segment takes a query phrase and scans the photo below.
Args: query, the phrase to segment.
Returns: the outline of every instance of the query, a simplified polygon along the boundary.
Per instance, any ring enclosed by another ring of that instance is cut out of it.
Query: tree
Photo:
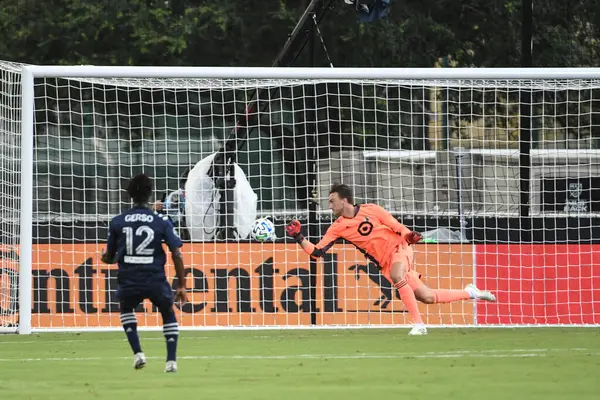
[[[270,66],[303,11],[306,2],[237,0],[233,1],[205,0],[130,0],[99,2],[88,0],[48,0],[25,8],[20,0],[6,0],[0,3],[0,35],[7,40],[0,41],[0,53],[4,59],[39,64],[154,65],[201,65]],[[392,2],[390,18],[376,23],[358,24],[355,10],[339,1],[319,25],[323,38],[335,66],[432,67],[443,57],[447,57],[453,66],[499,67],[518,66],[520,61],[520,0],[501,0],[490,2],[486,0],[406,0]],[[425,121],[416,121],[399,111],[408,108],[424,115],[427,91],[396,87],[360,87],[348,85],[337,87],[319,86],[316,99],[319,105],[327,103],[330,122],[319,124],[319,132],[353,132],[358,136],[328,137],[328,143],[343,146],[374,144],[380,133],[397,139],[385,142],[385,146],[423,147],[424,131],[407,127],[425,125]],[[535,33],[534,64],[538,66],[596,66],[600,58],[600,11],[595,0],[569,0],[558,5],[554,1],[544,0],[534,3]],[[462,115],[472,115],[484,92],[472,91],[473,102],[464,104],[469,110],[449,110]],[[131,95],[140,96],[139,107],[147,107],[156,92],[145,90]],[[317,39],[316,65],[329,65]],[[134,129],[118,133],[131,136],[133,141],[143,137]],[[68,101],[45,109],[67,110],[72,106]],[[288,114],[299,108],[290,103],[277,112]],[[193,104],[187,110],[170,108],[169,112],[198,112]],[[122,107],[117,99],[107,98],[108,107]],[[239,93],[238,112],[243,110],[245,93]],[[296,65],[308,65],[308,55],[306,51]],[[304,116],[300,111],[293,120],[302,125]],[[92,91],[84,91],[69,96],[92,96]],[[386,98],[400,98],[404,101],[382,101]],[[571,121],[557,122],[572,127]],[[166,91],[162,96],[177,96]],[[564,103],[557,97],[555,104]],[[568,114],[577,115],[572,109]]]

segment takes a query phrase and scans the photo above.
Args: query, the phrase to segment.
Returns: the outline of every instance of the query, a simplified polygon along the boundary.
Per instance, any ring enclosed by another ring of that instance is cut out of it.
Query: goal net
[[[0,295],[0,326],[15,330],[26,323],[34,330],[120,329],[116,266],[100,263],[110,219],[131,206],[124,187],[130,176],[143,171],[154,177],[154,200],[160,200],[183,238],[189,303],[176,309],[181,327],[191,329],[295,327],[400,326],[411,323],[397,292],[380,271],[349,243],[337,243],[322,260],[311,260],[284,232],[285,223],[299,218],[310,241],[317,241],[334,219],[327,206],[330,185],[343,182],[353,187],[356,203],[378,203],[407,226],[425,234],[425,243],[416,245],[416,269],[431,288],[460,289],[470,282],[495,293],[498,303],[461,302],[420,306],[426,324],[445,326],[533,325],[600,325],[600,71],[564,70],[565,78],[524,70],[521,77],[485,70],[414,70],[228,69],[72,68],[28,69],[33,75],[32,98],[20,96],[32,81],[23,78],[21,65],[0,62],[1,77],[0,118],[0,161],[2,261]],[[256,218],[269,217],[276,226],[276,242],[258,243],[249,236],[249,224]],[[148,301],[139,307],[138,324],[149,329],[160,327],[161,317]],[[21,187],[21,163],[29,150],[34,155],[32,180]],[[235,165],[216,165],[224,146]],[[27,135],[33,135],[33,149],[20,145]],[[31,183],[31,204],[20,197]],[[19,277],[32,287],[18,292]],[[167,275],[174,284],[174,268],[167,264]],[[31,237],[20,230],[31,225]]]
[[[16,330],[18,325],[18,284],[19,258],[18,254],[20,227],[19,221],[20,201],[21,122],[21,69],[19,64],[0,62],[0,191],[1,195],[0,202],[1,206],[0,217],[0,332]]]

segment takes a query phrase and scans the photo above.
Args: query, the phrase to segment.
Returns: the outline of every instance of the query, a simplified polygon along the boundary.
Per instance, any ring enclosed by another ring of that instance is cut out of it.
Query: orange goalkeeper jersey
[[[355,214],[354,218],[339,217],[327,230],[323,237],[310,254],[315,257],[323,256],[339,239],[343,239],[352,244],[368,258],[383,268],[398,247],[406,243],[405,236],[411,231],[383,208],[374,204],[366,204],[355,207]]]

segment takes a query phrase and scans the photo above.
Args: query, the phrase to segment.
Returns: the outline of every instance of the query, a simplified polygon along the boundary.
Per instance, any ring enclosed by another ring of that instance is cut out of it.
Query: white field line
[[[106,339],[73,339],[45,340],[41,338],[38,340],[0,340],[0,345],[26,344],[43,343],[72,343],[93,341],[96,342],[100,340],[115,340],[114,338]],[[240,337],[240,339],[282,339],[289,338],[291,339],[304,338],[307,336],[265,335],[249,335],[247,336]],[[231,336],[180,336],[181,340],[204,340],[213,339],[217,340],[226,339],[231,339]],[[140,335],[140,341],[164,341],[164,337],[144,337],[143,331]],[[339,335],[336,334],[332,335],[328,335],[328,337],[341,337],[346,335]],[[116,339],[117,340],[122,341],[128,341],[125,337]]]
[[[374,353],[340,354],[299,354],[277,355],[213,355],[181,356],[177,359],[184,360],[288,360],[311,359],[419,359],[462,358],[511,358],[544,357],[557,352],[587,351],[589,349],[577,348],[571,348],[569,349],[526,349],[500,350],[465,351],[443,352],[407,353],[378,354]],[[0,362],[39,362],[62,361],[97,361],[120,360],[130,360],[132,357],[50,357],[48,358],[0,358]],[[149,359],[164,360],[164,357],[146,357]],[[588,355],[599,356],[600,353],[590,353]]]

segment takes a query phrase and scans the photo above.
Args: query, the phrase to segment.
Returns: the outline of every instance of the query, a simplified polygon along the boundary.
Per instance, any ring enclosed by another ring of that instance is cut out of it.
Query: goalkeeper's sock
[[[171,308],[168,312],[163,313],[163,334],[165,338],[166,342],[167,354],[167,361],[176,361],[176,355],[178,338],[179,332],[178,325],[175,314]]]
[[[466,300],[471,298],[469,293],[465,290],[438,289],[434,291],[435,299],[434,303],[449,303],[461,300]]]
[[[407,309],[413,320],[414,324],[418,325],[422,325],[423,323],[415,295],[411,287],[407,284],[406,280],[403,279],[393,285],[398,290],[400,297],[402,301],[405,305]]]
[[[121,322],[129,343],[134,354],[141,353],[142,351],[138,334],[137,329],[137,322],[135,314],[133,311],[128,312],[121,312],[120,317]]]

